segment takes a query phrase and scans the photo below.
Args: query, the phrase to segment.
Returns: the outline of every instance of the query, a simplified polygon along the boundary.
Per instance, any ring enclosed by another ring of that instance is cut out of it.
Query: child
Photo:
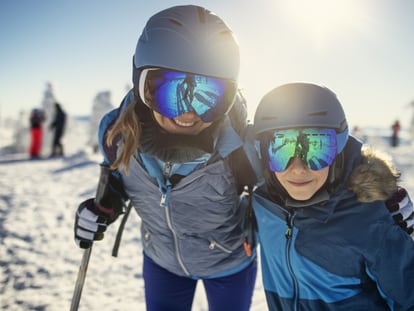
[[[276,88],[263,97],[256,111],[254,122],[254,131],[265,177],[265,184],[257,189],[253,196],[253,205],[257,220],[261,249],[261,259],[263,279],[269,310],[414,310],[414,243],[411,237],[399,227],[385,208],[383,200],[396,191],[398,174],[392,166],[371,151],[361,153],[360,144],[353,138],[348,136],[348,126],[343,109],[335,94],[325,87],[306,83],[291,83]],[[360,169],[352,171],[354,165],[361,162],[371,168],[363,171],[365,175],[356,177]],[[368,193],[374,186],[376,191]]]

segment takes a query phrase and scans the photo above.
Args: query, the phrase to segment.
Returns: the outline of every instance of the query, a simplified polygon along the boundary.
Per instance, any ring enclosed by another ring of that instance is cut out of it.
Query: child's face
[[[198,116],[198,115],[193,112],[188,112],[181,115],[173,119],[166,117],[155,111],[153,111],[154,117],[157,122],[163,129],[172,134],[194,135],[198,135],[202,131],[210,126],[213,122],[203,122]]]
[[[312,170],[307,167],[303,161],[299,158],[296,157],[291,160],[289,165],[285,171],[281,172],[274,172],[276,177],[284,188],[289,194],[293,199],[302,201],[310,199],[319,189],[323,186],[327,179],[329,171],[329,167],[326,167],[320,170]]]

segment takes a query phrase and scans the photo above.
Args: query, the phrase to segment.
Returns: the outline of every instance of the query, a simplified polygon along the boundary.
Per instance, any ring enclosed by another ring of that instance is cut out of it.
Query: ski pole
[[[77,280],[75,284],[75,288],[72,300],[70,311],[77,311],[78,309],[79,304],[83,287],[86,276],[89,260],[92,249],[92,245],[87,249],[85,249],[83,255],[81,263],[79,268]]]
[[[85,280],[92,248],[92,243],[89,248],[85,249],[83,255],[79,269],[76,284],[75,282],[75,287],[72,299],[70,311],[77,311],[79,306],[81,296]],[[95,199],[95,203],[99,202],[102,198],[105,192],[111,172],[110,168],[107,166],[101,165],[100,177],[99,180],[96,194]]]

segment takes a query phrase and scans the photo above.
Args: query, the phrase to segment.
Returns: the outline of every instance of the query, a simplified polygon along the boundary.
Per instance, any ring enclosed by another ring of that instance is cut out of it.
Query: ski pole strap
[[[124,228],[130,212],[132,208],[132,204],[131,201],[130,201],[127,206],[123,217],[119,227],[118,230],[114,244],[112,252],[112,256],[115,257],[117,257],[119,248],[121,241]]]

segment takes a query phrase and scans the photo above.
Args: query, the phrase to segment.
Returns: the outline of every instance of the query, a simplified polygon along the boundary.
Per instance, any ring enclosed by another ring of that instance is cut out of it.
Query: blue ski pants
[[[148,311],[191,311],[193,301],[197,284],[197,280],[176,275],[159,266],[147,256],[144,254],[143,267],[143,274],[145,286],[146,307]],[[248,311],[250,307],[257,273],[257,260],[255,260],[243,270],[234,274],[218,278],[202,280],[206,294],[208,303],[209,311],[227,311],[231,310]]]

